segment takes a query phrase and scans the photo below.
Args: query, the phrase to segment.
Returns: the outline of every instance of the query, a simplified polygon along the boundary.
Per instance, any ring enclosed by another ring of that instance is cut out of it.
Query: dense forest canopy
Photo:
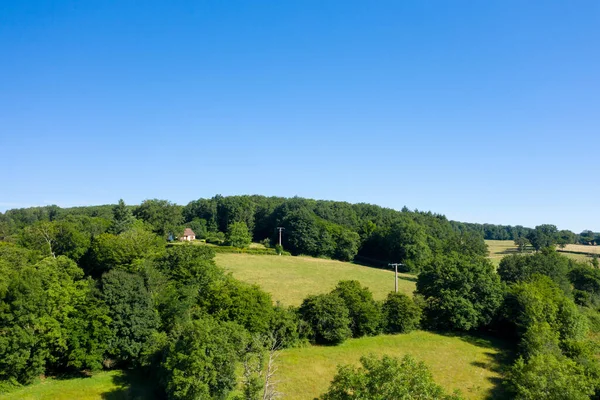
[[[589,243],[599,239],[600,235],[587,230],[578,235],[569,231],[558,231],[554,225],[541,225],[535,228],[486,224],[478,224],[450,221],[443,215],[404,208],[400,211],[369,204],[293,198],[270,197],[251,195],[225,197],[218,195],[211,198],[192,201],[184,207],[165,200],[147,200],[138,206],[128,206],[124,204],[65,208],[50,206],[8,210],[0,216],[0,239],[27,242],[27,247],[46,251],[45,239],[36,232],[52,233],[55,243],[54,250],[75,259],[84,254],[69,254],[68,246],[74,246],[73,242],[87,240],[77,233],[85,231],[89,238],[98,236],[103,233],[120,234],[135,222],[142,223],[155,234],[164,238],[173,238],[182,233],[185,227],[192,228],[197,238],[221,244],[227,242],[240,246],[247,245],[250,240],[275,245],[278,240],[276,228],[283,227],[282,246],[291,253],[345,260],[356,259],[373,263],[403,262],[408,270],[416,271],[438,253],[452,249],[466,249],[482,254],[486,252],[483,239],[513,240],[517,243],[526,243],[540,249],[550,244]]]

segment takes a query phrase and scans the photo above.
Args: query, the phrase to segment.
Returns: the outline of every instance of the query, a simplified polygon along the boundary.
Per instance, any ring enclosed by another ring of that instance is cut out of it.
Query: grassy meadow
[[[514,254],[518,254],[518,250],[517,247],[512,240],[485,240],[488,247],[489,254],[488,256],[494,265],[498,266],[502,258],[507,255]],[[532,249],[526,251],[533,251]]]
[[[502,258],[507,255],[514,254],[519,254],[517,247],[512,240],[487,240],[485,241],[488,246],[490,260],[497,266],[498,266]],[[570,258],[580,262],[585,262],[590,260],[595,255],[600,255],[600,246],[590,246],[584,245],[568,244],[562,249],[557,246],[557,251]],[[530,246],[523,253],[531,253],[535,250]]]
[[[268,256],[241,254],[218,253],[216,257],[216,263],[232,274],[237,279],[258,285],[272,295],[273,301],[279,301],[285,305],[300,305],[303,299],[310,294],[325,293],[331,291],[340,280],[357,280],[373,292],[375,299],[381,300],[385,298],[389,292],[394,290],[394,271],[374,268],[339,261],[307,257]],[[398,286],[401,292],[411,296],[415,288],[416,276],[399,272]]]
[[[460,336],[444,335],[421,331],[416,331],[408,334],[394,335],[384,335],[348,340],[339,346],[312,346],[305,348],[285,349],[278,358],[278,390],[284,394],[283,398],[293,400],[312,399],[326,391],[340,364],[358,364],[361,356],[369,354],[380,356],[384,354],[401,357],[408,353],[420,361],[424,361],[430,369],[436,382],[443,386],[449,393],[458,388],[467,399],[489,399],[500,398],[502,394],[501,383],[501,368],[507,363],[506,356],[510,354],[501,342],[464,335]]]
[[[97,372],[90,376],[65,379],[55,378],[42,379],[37,383],[12,391],[8,394],[0,395],[1,400],[97,400],[142,400],[155,398],[152,384],[142,377],[132,372],[114,370]]]

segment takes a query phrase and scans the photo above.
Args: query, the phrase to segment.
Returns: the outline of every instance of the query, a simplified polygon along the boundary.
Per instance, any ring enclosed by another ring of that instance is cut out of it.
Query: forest
[[[409,332],[418,329],[440,332],[467,332],[499,337],[514,345],[515,357],[505,374],[507,399],[577,399],[600,398],[599,337],[600,329],[600,271],[596,258],[590,263],[574,261],[558,253],[556,247],[571,243],[590,243],[599,237],[590,230],[577,234],[547,224],[531,228],[454,222],[442,215],[405,208],[399,211],[373,205],[294,198],[219,195],[180,206],[166,200],[151,199],[134,206],[124,204],[68,208],[53,206],[9,210],[0,215],[0,394],[31,383],[39,376],[82,373],[115,368],[140,370],[154,382],[156,398],[181,399],[275,399],[278,395],[272,376],[272,356],[278,349],[315,344],[335,346],[350,338]],[[392,292],[382,301],[374,300],[371,291],[354,280],[340,281],[331,292],[307,296],[299,307],[283,307],[257,286],[238,281],[214,263],[215,252],[223,249],[261,253],[248,245],[258,241],[275,254],[306,255],[384,267],[390,262],[402,262],[404,270],[415,274],[416,290],[414,297]],[[322,399],[388,399],[392,398],[461,399],[462,393],[446,393],[433,379],[426,366],[415,359],[364,356],[359,367],[341,366]],[[497,269],[490,263],[485,239],[512,240],[521,247],[530,246],[534,252],[504,256]],[[191,228],[203,245],[177,242],[185,228]],[[282,243],[278,245],[278,227],[283,228]]]

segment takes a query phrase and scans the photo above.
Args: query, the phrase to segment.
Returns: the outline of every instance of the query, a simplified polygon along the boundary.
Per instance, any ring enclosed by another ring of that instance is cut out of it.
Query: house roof
[[[195,233],[189,228],[185,228],[183,235],[184,236],[195,236]]]

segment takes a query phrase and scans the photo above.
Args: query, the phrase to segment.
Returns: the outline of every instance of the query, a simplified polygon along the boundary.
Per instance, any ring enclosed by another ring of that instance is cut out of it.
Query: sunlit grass
[[[247,282],[256,284],[271,294],[274,301],[279,301],[285,305],[299,305],[306,296],[313,294],[326,293],[333,289],[339,280],[357,280],[372,291],[376,299],[384,299],[390,291],[394,291],[394,271],[367,267],[345,262],[307,257],[277,256],[271,256],[219,253],[216,257],[216,263],[227,271],[232,273],[235,278]],[[415,275],[399,274],[399,291],[411,296],[415,289]]]
[[[47,378],[28,386],[12,391],[8,394],[0,395],[0,400],[97,400],[101,399],[112,400],[138,400],[155,398],[153,391],[154,385],[137,373],[114,370],[95,373],[91,376],[65,379]]]
[[[371,353],[380,356],[384,354],[401,357],[407,353],[428,365],[436,381],[449,392],[459,388],[467,399],[480,399],[495,398],[501,395],[501,370],[509,361],[509,353],[502,342],[468,336],[449,336],[421,331],[417,331],[408,334],[396,335],[387,335],[349,340],[339,346],[311,346],[306,348],[288,349],[281,352],[278,364],[278,390],[284,393],[284,398],[293,400],[312,399],[326,391],[334,375],[338,364],[358,364],[360,357]]]

